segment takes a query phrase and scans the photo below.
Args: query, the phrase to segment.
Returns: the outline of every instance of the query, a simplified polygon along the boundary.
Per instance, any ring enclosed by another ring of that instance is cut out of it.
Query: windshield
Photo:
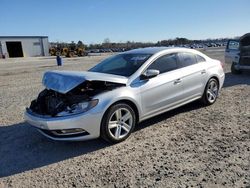
[[[125,53],[123,54],[119,54],[106,59],[89,70],[91,72],[97,72],[111,74],[124,76],[128,77],[132,75],[133,73],[137,71],[140,66],[147,60],[148,60],[151,55],[152,54],[129,54]]]

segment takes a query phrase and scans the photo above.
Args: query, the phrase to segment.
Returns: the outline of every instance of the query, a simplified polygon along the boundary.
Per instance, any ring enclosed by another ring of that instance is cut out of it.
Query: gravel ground
[[[64,59],[64,67],[56,67],[54,58],[29,58],[0,60],[0,187],[139,187],[250,187],[250,76],[249,72],[239,75],[232,75],[229,71],[230,65],[226,65],[226,80],[220,96],[214,105],[206,107],[202,106],[199,102],[195,102],[143,122],[138,126],[133,134],[125,142],[114,145],[110,145],[101,140],[96,140],[84,142],[59,142],[48,140],[23,121],[23,111],[42,89],[41,80],[44,71],[57,69],[70,70],[85,70],[107,56],[97,56],[95,57],[88,57]],[[223,49],[210,49],[205,52],[211,57],[224,61],[223,54]]]

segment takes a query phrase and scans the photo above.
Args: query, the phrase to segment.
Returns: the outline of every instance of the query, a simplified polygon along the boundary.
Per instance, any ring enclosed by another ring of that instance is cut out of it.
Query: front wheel
[[[213,104],[216,100],[218,96],[219,88],[219,84],[217,80],[213,78],[211,78],[208,82],[205,89],[202,99],[202,101],[205,105],[209,105]]]
[[[136,122],[136,118],[134,110],[128,105],[124,103],[119,103],[121,104],[116,104],[110,107],[104,115],[101,125],[101,137],[107,141],[111,143],[118,143],[127,139],[133,130],[135,126]]]

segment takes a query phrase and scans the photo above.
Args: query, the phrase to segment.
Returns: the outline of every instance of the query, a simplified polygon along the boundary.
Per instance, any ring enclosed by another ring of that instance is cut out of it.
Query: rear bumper
[[[223,86],[225,79],[225,75],[223,71],[223,75],[222,73],[219,77],[219,81],[220,85],[219,83],[220,87],[219,90],[221,90]]]
[[[54,140],[69,141],[75,141],[88,140],[92,139],[97,138],[100,136],[100,127],[102,115],[98,113],[88,112],[81,114],[69,116],[61,117],[47,117],[34,114],[28,110],[25,111],[24,117],[26,121],[27,122],[31,125],[36,128],[44,135],[49,138]]]

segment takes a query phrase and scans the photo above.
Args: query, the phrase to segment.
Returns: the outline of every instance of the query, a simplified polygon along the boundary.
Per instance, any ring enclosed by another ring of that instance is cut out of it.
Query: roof
[[[0,36],[0,38],[48,38],[48,36]]]
[[[165,50],[176,49],[176,48],[181,49],[178,47],[149,47],[145,48],[142,48],[131,50],[124,53],[131,53],[146,54],[155,54],[161,51]]]
[[[247,33],[241,37],[240,40],[240,46],[243,47],[250,46],[250,33]]]
[[[250,37],[250,33],[248,33],[244,34],[244,35],[240,37],[240,41],[241,40],[247,37]]]

